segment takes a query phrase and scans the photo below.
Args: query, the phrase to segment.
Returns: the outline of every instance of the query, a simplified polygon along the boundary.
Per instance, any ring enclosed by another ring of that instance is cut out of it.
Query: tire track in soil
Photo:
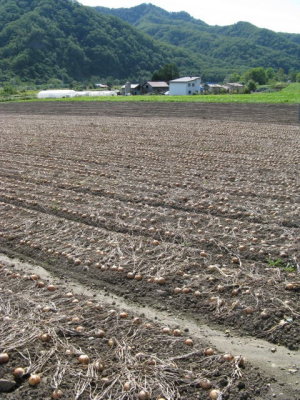
[[[67,273],[67,276],[56,266],[44,264],[38,266],[34,264],[34,260],[26,257],[26,261],[22,261],[18,258],[20,255],[8,250],[6,255],[0,252],[0,261],[14,264],[15,268],[27,274],[36,273],[40,275],[41,279],[61,284],[62,278],[68,287],[76,294],[84,294],[92,297],[111,307],[116,306],[134,314],[143,316],[150,320],[158,322],[164,325],[171,326],[179,325],[188,330],[191,336],[203,339],[209,342],[211,346],[217,349],[221,352],[243,355],[253,366],[257,368],[267,376],[267,383],[270,387],[270,392],[267,398],[258,397],[254,400],[270,400],[275,398],[281,400],[300,400],[300,351],[290,351],[283,347],[277,347],[275,352],[271,351],[270,343],[260,339],[242,337],[236,334],[227,334],[213,326],[209,326],[198,319],[196,320],[191,317],[181,314],[175,315],[167,311],[161,311],[149,306],[141,305],[136,302],[127,301],[124,297],[117,295],[95,286],[92,280],[73,270],[71,279]],[[293,373],[289,370],[298,370],[296,374]]]

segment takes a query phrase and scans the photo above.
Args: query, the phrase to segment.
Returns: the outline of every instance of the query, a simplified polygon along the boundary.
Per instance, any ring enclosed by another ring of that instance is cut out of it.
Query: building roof
[[[168,82],[160,81],[149,81],[145,83],[148,84],[152,86],[154,88],[167,88],[170,86],[166,83]]]
[[[226,83],[226,85],[233,87],[244,87],[244,85],[239,83]]]
[[[130,85],[131,89],[135,89],[139,87],[141,85],[137,83],[138,84],[132,84]],[[124,90],[125,86],[125,85],[123,85],[122,87]]]
[[[181,77],[183,78],[174,79],[176,80],[171,80],[170,83],[186,83],[197,80],[198,79],[202,79],[199,77]]]
[[[207,86],[209,86],[211,88],[224,88],[224,85],[216,84],[207,84]]]

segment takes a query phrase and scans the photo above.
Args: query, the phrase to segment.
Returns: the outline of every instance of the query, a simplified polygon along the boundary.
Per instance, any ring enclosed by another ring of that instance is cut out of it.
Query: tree
[[[239,82],[241,79],[241,75],[239,73],[235,72],[231,74],[225,79],[228,82]]]
[[[283,68],[279,68],[276,74],[277,81],[282,82],[286,80],[286,76],[285,72]]]
[[[298,72],[296,76],[296,82],[300,82],[300,72]]]
[[[166,64],[158,70],[153,73],[152,78],[153,81],[169,81],[175,79],[179,77],[179,72],[178,67],[174,64]]]
[[[268,81],[273,80],[275,77],[275,72],[273,68],[271,67],[270,67],[266,69],[266,73]]]
[[[247,83],[245,90],[246,93],[250,93],[255,91],[256,89],[256,84],[254,80],[249,80]]]
[[[248,81],[252,80],[256,83],[262,85],[266,84],[268,79],[267,76],[265,69],[262,67],[259,67],[248,70],[245,74],[245,78],[246,82],[250,82]]]

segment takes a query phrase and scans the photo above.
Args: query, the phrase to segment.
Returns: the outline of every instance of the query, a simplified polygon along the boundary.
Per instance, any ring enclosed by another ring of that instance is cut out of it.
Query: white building
[[[201,77],[183,77],[173,80],[172,79],[169,83],[169,94],[172,95],[188,95],[199,94],[200,92]]]

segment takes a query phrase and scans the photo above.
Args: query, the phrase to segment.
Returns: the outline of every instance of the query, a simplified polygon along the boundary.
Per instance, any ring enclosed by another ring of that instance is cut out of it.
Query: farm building
[[[130,84],[130,95],[140,95],[141,93],[141,85],[136,83],[134,84]],[[126,91],[126,89],[128,85],[128,82],[127,84],[122,86],[121,89],[121,95],[123,95],[127,94]]]
[[[186,95],[199,94],[200,92],[201,77],[183,77],[173,80],[172,79],[169,83],[169,89],[170,95]]]
[[[228,88],[226,86],[218,84],[210,83],[208,84],[206,84],[206,91],[211,94],[217,94],[224,93],[228,92]]]
[[[163,94],[167,91],[169,90],[169,86],[167,82],[161,81],[148,81],[142,85],[142,93],[147,94]]]
[[[243,93],[244,91],[244,85],[239,83],[226,83],[225,87],[226,87],[229,93]]]

